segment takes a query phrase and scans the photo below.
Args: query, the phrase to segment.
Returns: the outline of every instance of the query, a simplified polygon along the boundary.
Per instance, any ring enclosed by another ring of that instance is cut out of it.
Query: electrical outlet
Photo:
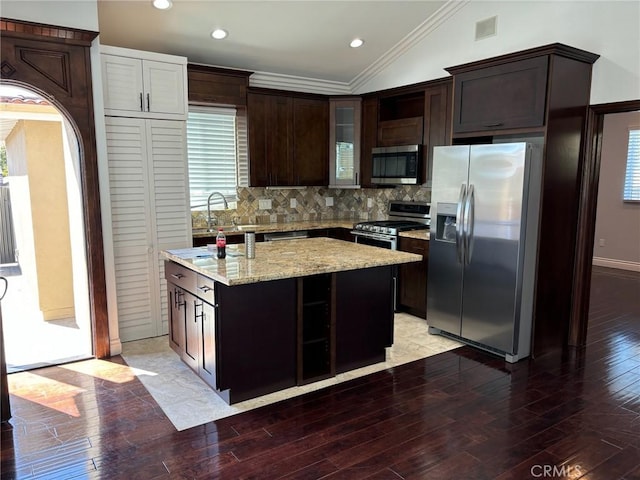
[[[270,199],[259,199],[259,207],[257,207],[261,210],[267,210],[272,208],[272,200]]]
[[[297,199],[295,198],[291,198],[290,201],[290,208],[296,208],[297,206]]]
[[[373,205],[373,199],[371,198],[367,198],[367,208],[371,208]]]
[[[599,245],[600,247],[604,247],[606,242],[604,238],[600,238],[602,239],[599,239]]]
[[[325,198],[326,204],[326,206],[329,207],[334,205],[334,201],[333,197],[327,197]]]

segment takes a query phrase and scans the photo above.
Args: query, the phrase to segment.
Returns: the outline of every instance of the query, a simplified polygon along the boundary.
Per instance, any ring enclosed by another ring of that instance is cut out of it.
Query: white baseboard
[[[112,339],[110,342],[110,354],[111,356],[118,355],[122,353],[122,344],[119,338],[114,340]]]
[[[592,265],[593,265],[611,268],[640,272],[640,263],[613,259],[604,258],[600,257],[593,257]]]

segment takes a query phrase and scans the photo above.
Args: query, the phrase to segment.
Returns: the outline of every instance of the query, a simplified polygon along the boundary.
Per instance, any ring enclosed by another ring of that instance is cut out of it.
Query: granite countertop
[[[257,233],[269,233],[295,231],[310,230],[328,228],[345,228],[352,229],[354,224],[354,220],[318,220],[316,221],[301,221],[282,223],[259,224],[248,228],[242,225],[238,226],[228,225],[213,226],[214,229],[223,228],[226,235],[238,235],[243,234],[247,231],[253,231]],[[207,232],[206,229],[193,229],[192,237],[211,237],[216,235],[216,232]]]
[[[399,235],[401,237],[424,240],[430,240],[430,230],[428,229],[425,229],[421,230],[415,230],[403,232],[400,232]]]
[[[215,251],[208,251],[206,247],[200,247],[163,251],[162,255],[167,259],[175,262],[214,280],[229,286],[343,271],[398,264],[417,262],[422,260],[422,255],[384,249],[328,238],[314,238],[296,239],[273,242],[257,242],[255,246],[256,255],[254,259],[245,259],[244,244],[227,245],[226,250],[227,254],[225,259],[217,259]]]

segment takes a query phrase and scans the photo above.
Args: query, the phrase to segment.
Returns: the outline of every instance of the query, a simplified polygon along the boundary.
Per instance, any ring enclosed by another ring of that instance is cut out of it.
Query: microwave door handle
[[[464,229],[465,233],[464,240],[465,260],[466,264],[470,264],[473,251],[474,239],[475,209],[475,201],[474,186],[472,183],[469,187],[465,204],[464,219],[465,224]]]
[[[456,216],[456,228],[455,232],[456,244],[456,251],[458,263],[463,263],[464,259],[463,240],[464,235],[463,224],[463,217],[464,213],[463,206],[466,196],[466,183],[461,185],[457,207]]]

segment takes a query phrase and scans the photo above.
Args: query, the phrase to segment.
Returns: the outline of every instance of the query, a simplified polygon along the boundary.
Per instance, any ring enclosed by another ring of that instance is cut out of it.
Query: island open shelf
[[[393,317],[394,267],[399,264],[420,261],[419,255],[376,248],[328,238],[309,238],[256,245],[256,259],[245,259],[243,245],[227,246],[227,259],[220,260],[205,247],[164,251],[170,317],[169,340],[174,351],[228,403],[235,403],[276,391],[330,377],[336,374],[385,360],[385,348],[393,344]]]

